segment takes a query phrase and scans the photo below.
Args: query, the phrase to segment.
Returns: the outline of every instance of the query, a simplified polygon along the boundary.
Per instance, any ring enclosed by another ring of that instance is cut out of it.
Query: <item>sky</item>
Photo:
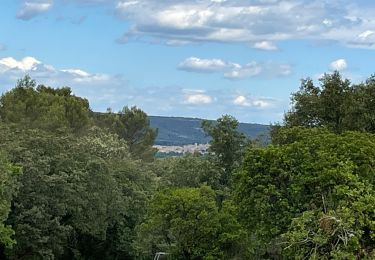
[[[346,0],[99,0],[0,0],[0,91],[4,92],[14,87],[18,79],[28,74],[39,83],[55,87],[70,86],[76,95],[87,98],[93,111],[119,110],[123,107],[136,105],[150,115],[197,117],[215,119],[224,114],[232,115],[242,122],[261,123],[274,123],[282,120],[284,113],[290,109],[290,94],[299,90],[301,79],[309,77],[317,81],[324,74],[337,70],[354,83],[360,83],[374,73],[375,50],[375,3],[370,0],[350,1]]]

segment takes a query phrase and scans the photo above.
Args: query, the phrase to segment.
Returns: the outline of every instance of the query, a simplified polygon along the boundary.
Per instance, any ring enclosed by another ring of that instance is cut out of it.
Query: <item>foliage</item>
[[[207,185],[200,188],[193,188],[167,189],[156,194],[150,203],[149,210],[146,219],[138,228],[138,239],[136,242],[136,247],[141,257],[148,259],[158,251],[162,251],[167,252],[172,255],[174,259],[226,259],[234,254],[238,254],[239,250],[234,250],[244,236],[244,233],[234,216],[235,207],[229,202],[224,204],[223,208],[219,211],[215,201],[215,194]]]
[[[372,202],[375,198],[373,187],[374,181],[375,138],[372,134],[346,133],[340,136],[324,131],[296,128],[280,130],[279,136],[283,136],[283,145],[251,150],[247,153],[244,164],[238,174],[236,184],[236,196],[240,211],[241,218],[249,233],[255,235],[254,254],[258,257],[272,257],[283,254],[322,259],[345,254],[345,255],[369,257],[375,245],[373,238],[370,234],[375,231],[373,225],[375,209]],[[331,229],[340,228],[336,233],[326,233],[319,224],[324,219],[335,219],[335,223],[331,223]],[[287,252],[282,251],[283,243],[287,243]],[[343,235],[347,235],[348,239],[342,239]]]
[[[17,86],[10,91],[2,95],[0,102],[0,117],[2,122],[9,123],[17,123],[19,127],[37,128],[52,131],[62,128],[66,128],[78,132],[86,128],[90,124],[89,113],[89,104],[87,100],[73,95],[71,89],[67,87],[56,89],[42,85],[37,86],[35,81],[28,76],[26,76],[17,82]]]
[[[16,180],[21,171],[20,172],[20,168],[15,166],[10,163],[3,153],[0,153],[0,245],[7,247],[12,247],[16,242],[12,237],[14,234],[14,232],[10,226],[4,225],[4,221],[6,220],[10,211],[11,202],[12,198],[15,194],[18,185],[17,184]]]
[[[151,128],[149,117],[137,107],[125,108],[118,114],[109,111],[105,114],[90,112],[87,100],[74,96],[69,88],[55,89],[40,85],[27,76],[20,80],[16,87],[2,96],[0,104],[0,259],[152,259],[157,251],[168,252],[171,259],[375,259],[375,136],[369,132],[374,132],[374,76],[361,84],[353,85],[336,72],[322,77],[320,88],[310,80],[303,81],[300,91],[293,95],[293,109],[285,116],[285,125],[272,126],[272,145],[267,146],[267,137],[250,142],[240,130],[237,119],[226,115],[215,121],[203,121],[202,128],[212,141],[208,155],[191,154],[174,158],[156,158],[153,146],[158,131]]]
[[[156,168],[157,168],[156,173],[161,177],[160,184],[163,187],[187,187],[198,188],[203,184],[208,185],[214,188],[219,188],[220,169],[214,164],[210,161],[204,157],[188,154],[180,157],[172,157],[168,158],[160,159],[155,162]]]
[[[106,114],[94,115],[95,121],[97,125],[103,128],[106,128],[115,133],[127,143],[130,152],[134,158],[141,159],[147,161],[152,161],[157,151],[153,146],[157,135],[157,129],[150,128],[150,121],[146,113],[137,107],[124,107],[123,110],[116,114],[111,112],[110,109]]]
[[[243,152],[245,147],[248,142],[244,134],[238,131],[238,122],[233,116],[225,115],[220,118],[214,123],[210,121],[202,121],[202,127],[207,135],[211,136],[210,146],[209,150],[217,164],[219,166],[223,169],[223,174],[220,179],[221,185],[227,185],[229,182],[231,177],[231,173],[238,165],[241,161]]]
[[[24,173],[20,178],[21,189],[14,200],[14,207],[7,222],[13,226],[17,243],[15,247],[7,252],[8,258],[19,258],[52,259],[60,257],[68,259],[98,257],[110,259],[115,256],[122,257],[129,257],[132,250],[130,246],[131,237],[123,237],[118,234],[131,234],[143,210],[142,204],[147,200],[147,190],[152,190],[152,173],[136,162],[131,160],[126,144],[113,135],[106,133],[96,128],[89,131],[85,137],[79,138],[69,134],[58,136],[39,130],[21,130],[13,131],[4,125],[1,130],[2,139],[8,141],[3,144],[4,149],[8,152],[12,161],[23,167]],[[109,245],[113,247],[108,249]]]
[[[292,109],[285,115],[284,122],[287,127],[299,126],[310,127],[324,127],[336,133],[340,133],[344,131],[351,130],[375,133],[375,115],[373,110],[375,93],[375,79],[373,75],[363,83],[359,84],[351,84],[348,79],[343,79],[339,72],[335,72],[331,74],[325,74],[320,80],[320,86],[315,86],[311,78],[303,80],[299,91],[292,95]]]

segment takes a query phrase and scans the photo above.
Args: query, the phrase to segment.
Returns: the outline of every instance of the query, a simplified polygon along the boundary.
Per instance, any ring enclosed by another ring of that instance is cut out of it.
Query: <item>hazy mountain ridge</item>
[[[157,138],[155,142],[156,145],[173,145],[202,144],[208,143],[210,139],[203,131],[201,128],[201,122],[205,119],[195,118],[175,117],[153,116],[149,116],[150,120],[150,125],[154,128],[158,128],[158,134]],[[254,138],[260,135],[264,135],[268,136],[269,132],[269,126],[267,125],[247,123],[240,123],[239,130],[249,137]]]

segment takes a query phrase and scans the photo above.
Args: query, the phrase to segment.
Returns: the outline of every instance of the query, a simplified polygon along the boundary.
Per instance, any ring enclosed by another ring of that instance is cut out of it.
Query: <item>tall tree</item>
[[[155,140],[157,136],[157,129],[150,128],[150,121],[146,113],[140,109],[134,106],[130,108],[126,106],[116,116],[115,114],[116,119],[113,124],[114,132],[118,134],[120,138],[124,139],[128,144],[130,153],[136,158],[150,161],[151,159],[152,161],[157,150],[153,147]]]
[[[306,127],[324,127],[336,133],[340,133],[350,130],[375,133],[375,76],[369,77],[366,81],[359,84],[351,84],[349,80],[343,78],[338,71],[331,74],[325,74],[320,80],[320,85],[316,87],[311,79],[303,80],[299,91],[292,94],[292,109],[284,116],[284,126],[287,127],[301,126]],[[275,125],[270,133],[274,139],[280,126]]]
[[[228,115],[224,115],[215,122],[209,121],[206,120],[202,122],[202,128],[211,138],[209,151],[217,163],[225,171],[221,179],[221,184],[224,185],[228,184],[229,182],[232,170],[241,162],[242,156],[245,148],[248,141],[243,133],[239,132],[238,128],[239,122],[233,117]]]
[[[345,128],[344,124],[346,115],[347,105],[349,104],[350,94],[352,90],[349,80],[343,79],[339,72],[337,71],[331,74],[325,74],[320,80],[320,87],[314,86],[313,81],[310,79],[303,80],[299,91],[293,94],[292,99],[293,108],[285,117],[285,124],[288,126],[304,126],[308,127],[323,126],[328,128],[337,133],[342,132]]]

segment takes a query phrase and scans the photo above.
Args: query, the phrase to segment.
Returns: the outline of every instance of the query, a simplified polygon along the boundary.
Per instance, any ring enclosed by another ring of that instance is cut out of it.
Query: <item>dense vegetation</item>
[[[215,121],[204,121],[201,128],[211,139],[208,155],[191,154],[181,157],[155,158],[154,144],[158,129],[152,129],[148,116],[138,107],[125,107],[120,112],[94,113],[85,99],[75,96],[68,87],[58,89],[40,85],[27,76],[19,80],[15,88],[3,94],[0,100],[0,259],[152,259],[157,252],[167,252],[165,258],[176,259],[375,259],[375,105],[375,80],[371,76],[366,82],[355,85],[342,78],[339,73],[326,74],[317,87],[311,79],[303,80],[299,91],[292,96],[292,109],[286,114],[283,124],[272,126],[272,144],[248,139],[239,128],[238,121],[227,114]]]

